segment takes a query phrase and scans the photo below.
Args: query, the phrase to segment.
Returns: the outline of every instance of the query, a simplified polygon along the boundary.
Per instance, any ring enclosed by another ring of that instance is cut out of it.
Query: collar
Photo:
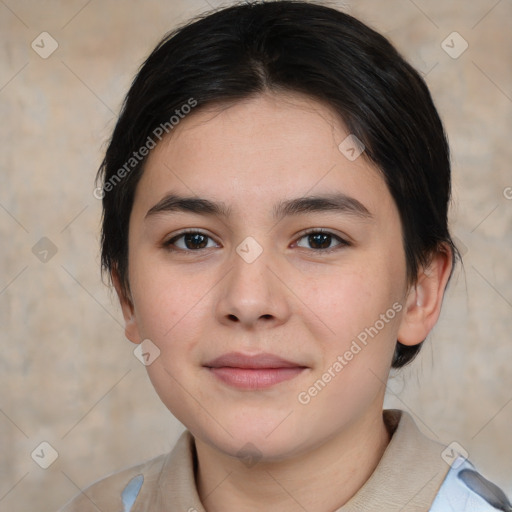
[[[380,512],[384,510],[407,510],[407,512],[424,511],[429,509],[449,469],[449,465],[441,457],[443,446],[429,439],[420,432],[411,416],[407,412],[398,410],[383,410],[383,417],[392,437],[378,465],[368,480],[350,500],[334,512]],[[168,512],[205,512],[197,491],[195,480],[195,470],[197,459],[194,439],[190,431],[186,430],[181,435],[174,448],[166,457],[160,471],[145,481],[132,512],[146,512],[164,509]]]
[[[385,423],[393,434],[389,443],[378,465],[368,480],[350,500],[335,512],[380,512],[384,510],[391,510],[413,512],[428,511],[450,467],[441,456],[444,446],[430,439],[421,433],[410,414],[404,411],[396,410],[384,410],[383,414]]]

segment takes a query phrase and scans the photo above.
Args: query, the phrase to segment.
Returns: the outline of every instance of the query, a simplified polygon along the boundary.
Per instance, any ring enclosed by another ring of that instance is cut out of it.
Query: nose
[[[277,270],[277,265],[271,261],[270,250],[265,250],[253,261],[246,259],[235,251],[229,264],[231,269],[223,280],[219,299],[216,305],[216,316],[220,322],[231,327],[235,324],[245,328],[254,329],[272,327],[285,323],[290,314],[289,296]]]

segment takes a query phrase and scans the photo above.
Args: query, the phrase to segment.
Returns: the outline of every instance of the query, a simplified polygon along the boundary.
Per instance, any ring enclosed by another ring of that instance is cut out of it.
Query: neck
[[[283,512],[295,512],[309,510],[328,512],[343,506],[366,482],[378,464],[390,440],[390,436],[384,423],[381,409],[367,415],[309,451],[293,458],[279,461],[261,461],[248,469],[238,459],[222,453],[196,438],[196,447],[198,459],[197,485],[200,498],[208,512],[223,512],[230,509],[245,512],[259,510],[279,510]]]

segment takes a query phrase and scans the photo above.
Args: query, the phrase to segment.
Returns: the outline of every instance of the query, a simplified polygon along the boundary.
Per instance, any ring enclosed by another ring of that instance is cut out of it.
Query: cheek
[[[175,268],[166,267],[148,258],[142,264],[134,257],[130,279],[130,283],[134,303],[137,325],[141,336],[152,340],[163,349],[165,345],[177,339],[177,334],[186,329],[190,336],[194,335],[193,328],[198,325],[198,317],[206,305],[205,296],[211,286],[203,273],[199,272],[194,276],[184,276]]]
[[[305,298],[305,302],[311,309],[309,316],[314,313],[324,320],[332,334],[346,338],[353,336],[366,327],[373,324],[390,308],[395,301],[400,300],[402,293],[402,287],[385,270],[384,266],[379,263],[372,265],[369,261],[358,266],[352,266],[346,269],[338,269],[330,274],[318,279],[305,281],[300,295]]]
[[[394,351],[403,308],[402,289],[403,279],[399,274],[399,266],[390,273],[382,262],[377,261],[373,264],[367,261],[359,267],[354,266],[346,273],[342,272],[309,286],[309,291],[305,292],[310,310],[308,317],[315,319],[311,312],[317,313],[328,328],[323,331],[327,334],[322,337],[316,336],[321,341],[322,357],[317,372],[321,374],[330,370],[338,376],[336,381],[349,388],[339,391],[344,394],[350,387],[350,395],[356,397],[363,384],[361,379],[366,380],[370,379],[376,386],[380,386],[379,379],[385,382]],[[334,393],[337,385],[331,386]],[[370,382],[367,389],[373,389]],[[394,265],[388,260],[389,266]],[[392,274],[396,270],[397,275]]]
[[[398,329],[403,308],[400,295],[400,287],[396,287],[391,279],[384,279],[379,264],[372,268],[366,264],[365,270],[355,271],[343,276],[338,276],[339,283],[326,279],[323,287],[311,286],[308,305],[318,313],[329,328],[328,336],[317,336],[318,348],[322,350],[322,356],[309,383],[311,388],[303,389],[306,398],[318,395],[317,406],[331,411],[333,403],[343,404],[347,411],[359,409],[372,400],[382,391],[388,376],[390,366],[396,343]],[[332,411],[332,415],[335,416],[339,413]]]

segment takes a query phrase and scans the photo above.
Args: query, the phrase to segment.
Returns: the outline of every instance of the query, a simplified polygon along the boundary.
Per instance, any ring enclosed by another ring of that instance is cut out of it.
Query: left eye
[[[327,252],[336,249],[337,247],[349,245],[347,242],[338,236],[332,233],[320,230],[315,231],[311,231],[305,234],[299,238],[299,240],[306,239],[306,243],[311,246],[305,248],[311,248],[315,250],[321,250]],[[334,240],[338,240],[338,244],[332,247],[331,244]],[[298,247],[305,247],[298,242],[297,242]]]

